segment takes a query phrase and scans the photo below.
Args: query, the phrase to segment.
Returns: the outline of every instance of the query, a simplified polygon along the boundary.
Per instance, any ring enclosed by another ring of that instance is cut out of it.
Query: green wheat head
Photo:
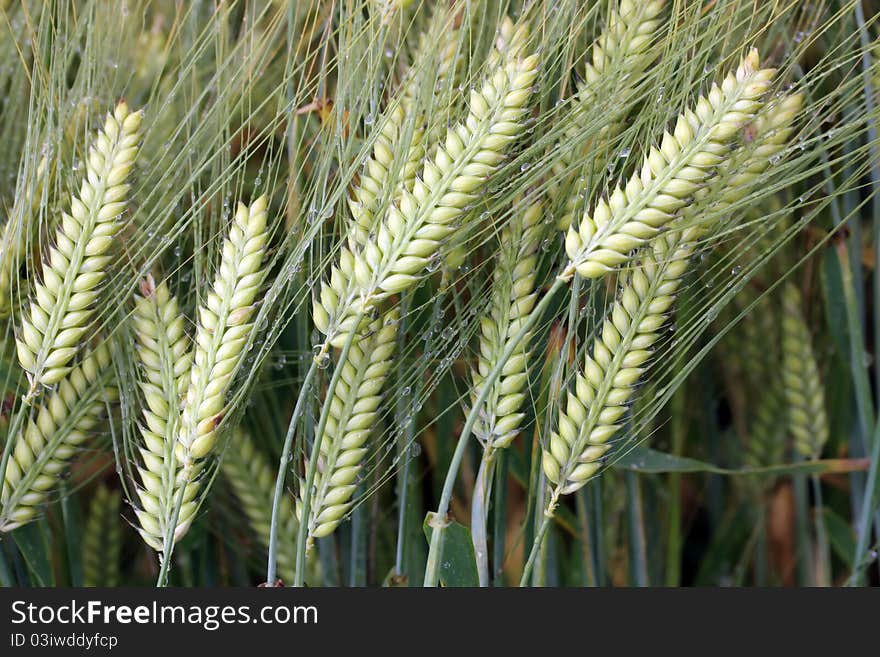
[[[472,371],[472,399],[477,396],[493,366],[501,360],[504,351],[533,309],[537,299],[536,283],[538,275],[539,253],[545,231],[544,204],[538,201],[518,210],[502,231],[500,237],[500,249],[493,274],[488,313],[480,317],[479,353],[476,366]],[[522,410],[526,397],[530,335],[527,335],[504,365],[502,372],[481,410],[474,432],[487,451],[509,446],[518,433],[525,414]]]
[[[316,326],[334,346],[342,347],[348,331],[355,330],[354,321],[357,313],[365,313],[390,296],[410,288],[422,278],[433,258],[439,257],[441,244],[455,232],[469,205],[504,159],[505,152],[521,133],[526,107],[537,72],[538,59],[534,56],[519,57],[517,53],[511,53],[501,66],[495,67],[479,89],[471,92],[467,118],[449,131],[431,159],[425,162],[411,192],[404,190],[388,209],[373,238],[360,250],[352,251],[343,245],[336,265],[332,268],[330,280],[321,284],[320,294],[313,304],[313,319]]]
[[[106,120],[103,128],[90,148],[79,193],[72,196],[69,213],[64,213],[52,244],[42,266],[42,281],[35,284],[29,306],[21,320],[20,334],[16,341],[19,364],[28,373],[31,385],[29,397],[33,396],[43,387],[57,383],[70,372],[70,363],[92,326],[96,302],[112,256],[108,254],[120,225],[119,216],[124,213],[129,186],[126,181],[133,167],[140,139],[141,113],[130,111],[125,102],[120,102]]]
[[[179,310],[177,301],[164,281],[157,285],[151,274],[141,282],[131,322],[136,338],[136,345],[141,377],[140,384],[144,400],[143,421],[141,428],[142,444],[139,451],[142,463],[138,468],[141,483],[137,488],[139,507],[135,509],[139,524],[138,530],[147,544],[161,552],[164,539],[170,529],[175,502],[174,495],[176,470],[175,445],[180,423],[180,405],[189,383],[192,359],[190,340],[185,330],[185,319]],[[188,514],[195,494],[195,486],[191,486],[186,497],[190,498],[180,513]]]
[[[803,314],[801,294],[795,284],[787,283],[783,291],[782,345],[783,356],[782,365],[782,376],[784,387],[784,395],[788,412],[788,428],[794,440],[794,450],[804,458],[818,458],[828,438],[829,433],[824,391],[815,355],[812,348],[810,332]]]
[[[330,403],[330,415],[322,441],[308,522],[308,537],[317,538],[329,535],[339,524],[351,506],[351,500],[357,486],[356,480],[368,453],[367,441],[375,424],[382,399],[382,389],[392,365],[400,311],[392,309],[372,323],[366,336],[358,339],[352,346],[347,359],[337,364],[342,370],[341,378]],[[302,511],[298,503],[297,515],[302,516]]]
[[[676,120],[673,132],[665,132],[659,147],[651,147],[639,172],[631,177],[623,187],[616,187],[608,198],[599,200],[594,209],[568,230],[565,241],[566,252],[570,260],[566,275],[570,277],[576,272],[584,278],[600,277],[627,261],[631,252],[656,234],[682,211],[711,177],[728,152],[730,143],[761,107],[774,74],[773,69],[759,69],[758,53],[753,50],[742,61],[736,71],[727,75],[720,85],[713,85],[708,94],[699,98],[692,110],[688,109]]]
[[[37,517],[40,507],[59,483],[65,469],[98,424],[107,404],[116,398],[117,392],[111,381],[112,368],[109,345],[102,343],[83,358],[82,362],[70,370],[67,376],[59,381],[55,390],[46,396],[28,419],[21,433],[15,438],[14,447],[6,469],[0,501],[0,531],[7,532],[29,522]]]

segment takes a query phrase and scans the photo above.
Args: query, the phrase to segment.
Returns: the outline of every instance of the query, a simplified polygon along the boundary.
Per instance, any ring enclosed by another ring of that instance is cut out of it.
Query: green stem
[[[495,478],[495,483],[493,519],[493,558],[492,563],[494,572],[493,585],[497,587],[503,586],[503,567],[505,555],[505,544],[507,524],[506,520],[507,498],[507,460],[505,452],[500,452],[496,458],[498,474]]]
[[[644,515],[641,496],[641,488],[637,473],[630,471],[625,471],[625,478],[627,497],[627,514],[629,530],[629,550],[631,577],[636,587],[645,587],[649,585],[647,565],[644,524]]]
[[[665,580],[666,586],[679,586],[681,577],[681,551],[682,547],[681,524],[681,473],[673,472],[668,475],[667,542],[666,565],[666,575]],[[684,387],[679,387],[672,399],[672,423],[671,427],[672,439],[672,455],[677,456],[682,455],[686,432]]]
[[[537,557],[541,550],[556,507],[556,501],[558,498],[558,490],[548,506],[535,537],[527,560],[524,567],[519,586],[522,587],[527,586]]]
[[[531,586],[536,587],[542,587],[546,585],[547,555],[546,529],[542,529],[542,525],[545,521],[546,517],[546,512],[539,521],[537,514],[534,521],[534,529],[536,538],[540,536],[539,548],[535,559],[533,559],[532,577]],[[545,504],[545,498],[547,490],[547,484],[546,477],[539,457],[535,461],[537,473],[537,481],[536,510],[541,509],[550,508],[550,506]]]
[[[409,470],[410,458],[409,454],[414,436],[414,418],[407,420],[409,403],[401,392],[397,397],[397,418],[403,418],[405,424],[399,432],[398,458],[400,462],[398,469],[396,494],[398,502],[398,522],[395,555],[394,575],[400,578],[403,574],[404,548],[405,549],[407,506],[409,487]],[[398,353],[402,354],[407,330],[406,324],[413,294],[408,293],[402,301],[401,316],[399,326]],[[403,380],[404,370],[401,357],[400,375]],[[415,391],[414,395],[419,395],[420,391]]]
[[[597,586],[605,586],[607,572],[604,540],[604,533],[602,533],[604,512],[602,491],[603,485],[602,478],[597,478],[589,485],[589,490],[592,501],[592,512],[590,516],[590,528],[594,549],[594,571]]]
[[[877,146],[878,135],[874,118],[874,92],[872,78],[875,66],[871,54],[871,39],[866,24],[862,2],[854,2],[854,11],[860,39],[862,76],[866,115],[866,135],[870,153],[870,192],[872,199],[874,261],[874,345],[880,345],[880,247],[880,220],[880,153]],[[880,395],[880,368],[875,368],[875,389]]]
[[[395,563],[394,572],[398,577],[403,575],[403,565],[406,531],[406,522],[409,485],[409,477],[410,459],[409,452],[413,439],[413,419],[407,425],[403,433],[400,457],[403,461],[398,476],[398,529],[395,554]]]
[[[489,561],[488,557],[487,518],[494,468],[494,450],[488,448],[483,451],[477,477],[475,482],[471,508],[471,530],[478,573],[479,585],[486,588],[489,584]]]
[[[324,355],[324,348],[315,359],[313,358],[302,384],[300,391],[288,428],[284,442],[274,489],[270,526],[266,583],[272,587],[276,581],[277,563],[277,548],[280,506],[284,495],[284,484],[293,445],[293,439],[310,390],[312,381],[318,369],[318,359]]]
[[[812,574],[812,566],[813,562],[811,544],[808,528],[807,495],[806,474],[796,474],[793,478],[795,501],[795,532],[799,548],[797,556],[797,565],[798,583],[802,586],[810,586],[814,584]]]
[[[500,375],[503,368],[525,336],[543,314],[556,292],[568,283],[565,279],[557,277],[549,290],[533,310],[528,319],[513,338],[508,343],[503,353],[484,382],[482,388],[469,413],[465,425],[459,438],[445,478],[438,509],[433,521],[433,528],[426,567],[424,585],[428,587],[436,586],[439,578],[439,568],[445,532],[447,525],[446,519],[458,471],[462,460],[476,419],[492,388]]]
[[[587,510],[588,494],[588,487],[583,487],[575,493],[576,508],[580,529],[580,539],[582,546],[582,553],[584,565],[584,582],[585,586],[592,587],[596,587],[596,580],[594,568],[594,560],[592,536],[590,530],[590,515]]]
[[[817,586],[826,587],[831,586],[831,562],[829,542],[824,519],[824,506],[820,479],[818,473],[814,473],[810,476],[814,499],[814,524],[816,532],[817,546],[817,573],[816,582]]]
[[[169,571],[173,550],[175,546],[174,535],[187,486],[186,480],[180,487],[170,521],[164,540],[163,550],[161,556],[160,570],[157,578],[156,587],[161,588],[167,586]]]
[[[754,576],[756,585],[760,587],[767,586],[768,582],[768,548],[769,550],[766,528],[766,518],[765,503],[762,496],[758,495],[754,503],[758,509],[756,521],[757,522],[756,533],[755,562],[755,571]]]
[[[344,368],[337,365],[329,383],[315,435],[312,451],[310,456],[304,488],[301,492],[301,518],[298,529],[294,586],[301,587],[304,582],[307,540],[308,536],[309,515],[311,511],[311,501],[315,476],[320,453],[320,449],[335,391]],[[345,363],[353,345],[356,333],[365,313],[362,309],[356,316],[340,354],[338,363]]]
[[[869,472],[865,488],[857,530],[857,543],[853,560],[853,570],[850,580],[850,585],[862,585],[864,581],[864,569],[870,561],[865,558],[870,540],[872,527],[871,518],[878,495],[878,463],[880,463],[880,422],[876,422],[873,438]]]

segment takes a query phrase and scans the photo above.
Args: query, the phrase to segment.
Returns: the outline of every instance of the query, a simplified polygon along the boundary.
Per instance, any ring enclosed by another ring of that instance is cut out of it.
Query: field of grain
[[[257,0],[223,1],[124,0],[112,11],[100,0],[1,0],[0,5],[0,377],[0,583],[6,586],[854,586],[877,586],[880,531],[880,188],[880,3],[855,0]]]

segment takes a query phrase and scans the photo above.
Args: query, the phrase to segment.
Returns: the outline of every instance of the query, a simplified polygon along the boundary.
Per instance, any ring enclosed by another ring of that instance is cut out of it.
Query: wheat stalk
[[[336,366],[343,369],[332,399],[328,400],[330,412],[320,444],[318,471],[315,477],[307,526],[309,539],[328,536],[339,524],[351,506],[351,499],[357,486],[356,481],[367,452],[365,445],[377,418],[377,411],[382,399],[381,392],[391,366],[399,318],[398,309],[392,309],[370,324],[369,335],[356,340],[349,350],[347,359]],[[297,504],[297,514],[302,517],[301,504]]]
[[[102,343],[92,351],[58,383],[57,389],[47,396],[35,411],[35,417],[28,418],[25,427],[17,437],[6,469],[0,501],[0,531],[7,532],[32,520],[37,516],[39,507],[58,484],[67,465],[98,423],[103,409],[108,401],[115,397],[116,389],[109,384],[111,369],[110,350],[106,343]]]
[[[578,84],[575,106],[565,119],[566,125],[553,171],[557,180],[563,179],[574,163],[584,161],[591,176],[600,173],[605,161],[589,155],[604,152],[609,142],[620,132],[622,119],[633,103],[631,96],[639,81],[641,75],[655,58],[650,48],[662,24],[659,17],[665,5],[665,0],[621,0],[618,6],[610,11],[605,27],[592,45],[591,60],[584,65],[584,77]],[[568,193],[569,184],[551,184],[551,196],[564,195],[563,209],[558,220],[558,228],[566,232],[571,226],[578,203],[578,195]],[[596,106],[608,109],[602,115],[603,124],[593,137],[580,144],[579,137],[595,119]],[[579,144],[574,149],[569,144]]]
[[[140,369],[140,385],[145,403],[143,424],[141,428],[143,443],[139,450],[142,464],[138,468],[141,482],[137,489],[140,507],[135,509],[139,525],[138,530],[146,543],[158,551],[163,550],[163,541],[173,521],[176,466],[175,448],[180,419],[180,404],[189,382],[191,361],[190,341],[185,331],[185,318],[180,314],[177,301],[164,282],[157,285],[151,274],[140,283],[141,296],[136,297],[131,323],[136,337],[136,347]],[[181,512],[186,515],[194,510],[195,486],[190,486],[184,497],[184,506]]]
[[[800,292],[794,284],[788,282],[783,289],[782,346],[782,375],[784,395],[788,412],[788,429],[794,439],[794,449],[805,458],[818,458],[828,438],[828,421],[825,406],[825,396],[815,355],[812,348],[810,332],[804,317]]]
[[[753,49],[742,61],[737,70],[726,76],[720,86],[714,84],[708,94],[699,98],[693,110],[687,109],[677,120],[672,133],[665,132],[659,147],[652,147],[645,159],[640,172],[632,177],[623,188],[617,186],[608,199],[601,199],[590,214],[585,213],[577,226],[571,226],[566,235],[565,246],[570,262],[564,276],[570,278],[575,272],[586,278],[596,278],[604,275],[629,258],[629,254],[677,216],[709,178],[728,152],[728,145],[761,107],[761,99],[767,91],[774,74],[773,69],[759,69],[758,53]]]
[[[118,586],[120,575],[120,560],[122,544],[122,526],[120,522],[121,495],[118,490],[112,490],[102,483],[95,490],[89,508],[82,540],[83,587],[113,587]]]
[[[35,284],[28,310],[22,318],[16,343],[19,363],[28,374],[31,385],[27,398],[32,398],[41,387],[56,384],[70,371],[70,363],[91,326],[95,303],[111,257],[107,254],[120,224],[118,218],[125,209],[125,200],[129,187],[125,182],[133,166],[140,138],[141,112],[131,112],[123,100],[108,117],[89,151],[83,180],[78,195],[72,196],[69,214],[63,213],[60,225],[42,267],[42,281]]]
[[[196,499],[202,483],[198,478],[207,459],[215,449],[218,438],[218,426],[226,411],[230,382],[244,359],[244,345],[252,326],[250,320],[254,312],[256,296],[264,277],[263,258],[268,239],[267,224],[267,197],[262,195],[249,206],[239,204],[222,249],[220,264],[212,287],[198,311],[198,325],[195,335],[190,380],[183,401],[175,449],[177,471],[174,498],[182,500],[173,535],[175,542],[184,535],[193,521],[198,505]]]
[[[357,315],[370,312],[375,305],[390,296],[408,289],[421,279],[433,258],[438,257],[442,242],[455,232],[468,207],[504,159],[504,152],[522,131],[525,111],[537,71],[538,59],[534,56],[521,58],[512,53],[502,64],[494,68],[480,89],[471,92],[468,117],[449,131],[433,157],[425,162],[422,171],[411,192],[404,190],[389,208],[374,237],[362,249],[354,252],[342,245],[338,264],[332,268],[330,282],[322,282],[320,294],[313,304],[313,319],[316,326],[335,347],[343,345]]]
[[[222,457],[221,471],[230,485],[255,536],[267,549],[271,518],[271,503],[275,481],[275,475],[264,456],[260,453],[250,436],[245,432],[237,430]],[[278,562],[279,572],[284,581],[292,582],[294,578],[296,543],[298,523],[291,498],[286,496],[281,500]],[[314,575],[318,562],[314,558],[310,563],[310,569]]]

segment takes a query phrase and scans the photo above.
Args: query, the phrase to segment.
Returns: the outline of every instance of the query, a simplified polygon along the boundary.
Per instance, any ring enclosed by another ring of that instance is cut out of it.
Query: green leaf
[[[446,528],[440,562],[440,581],[444,586],[455,587],[479,587],[479,581],[475,555],[470,531],[464,526],[451,520]],[[430,544],[433,529],[431,525],[435,514],[428,513],[423,524],[424,534]]]
[[[706,462],[686,457],[676,456],[646,447],[637,447],[620,456],[612,465],[614,468],[652,474],[675,472],[684,473],[704,472],[725,475],[740,475],[777,476],[798,473],[808,474],[813,473],[849,472],[866,470],[868,466],[868,459],[829,459],[808,461],[755,468],[748,467],[737,469],[722,468]]]
[[[52,571],[48,535],[49,530],[44,521],[30,523],[13,531],[11,534],[27,566],[33,583],[38,586],[54,586],[54,579]]]
[[[853,566],[853,556],[856,552],[856,541],[855,534],[850,525],[842,518],[830,509],[824,508],[822,511],[830,544],[834,552],[844,563],[850,571]]]

